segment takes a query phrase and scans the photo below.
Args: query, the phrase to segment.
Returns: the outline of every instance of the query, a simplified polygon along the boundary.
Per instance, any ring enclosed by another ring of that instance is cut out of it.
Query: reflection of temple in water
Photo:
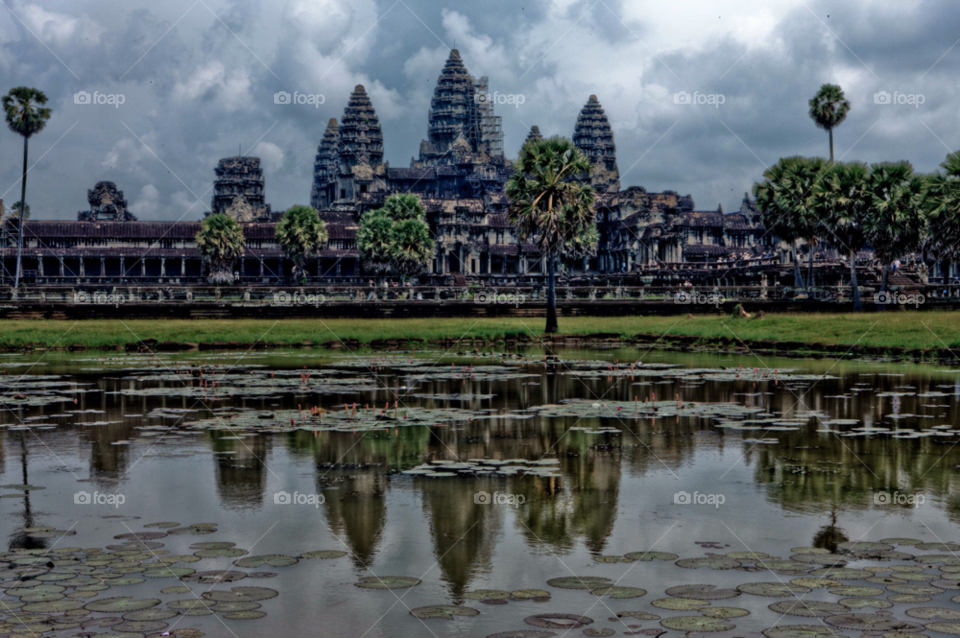
[[[371,470],[366,470],[359,472],[350,472],[349,476],[341,472],[331,472],[323,477],[326,483],[337,488],[321,491],[325,498],[324,508],[330,528],[337,537],[350,548],[353,560],[359,569],[366,569],[372,563],[386,525],[387,512],[386,501],[386,478],[383,473]],[[319,490],[323,490],[324,485],[318,485]]]
[[[229,454],[217,454],[215,465],[217,490],[224,507],[228,509],[240,509],[258,507],[262,504],[267,480],[267,469],[264,461],[272,445],[270,437],[256,436],[238,441],[234,440],[214,439],[212,445],[214,452],[229,452]]]

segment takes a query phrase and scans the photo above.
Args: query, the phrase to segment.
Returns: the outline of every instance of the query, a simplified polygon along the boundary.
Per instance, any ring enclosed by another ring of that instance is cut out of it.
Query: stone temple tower
[[[591,183],[599,193],[618,192],[620,188],[619,175],[616,160],[616,150],[613,133],[609,121],[596,96],[592,94],[578,116],[574,131],[573,142],[590,160],[594,165],[594,170],[591,176]]]
[[[374,171],[382,164],[384,152],[382,131],[375,111],[363,85],[357,85],[351,94],[339,126],[338,181],[338,188],[335,194],[337,200],[355,201],[358,193],[365,192],[372,181]]]
[[[338,195],[336,189],[339,165],[339,146],[340,140],[339,125],[336,118],[331,118],[318,148],[314,166],[314,178],[311,193],[311,207],[320,210],[329,208]]]
[[[532,140],[540,140],[544,138],[540,131],[539,126],[533,125],[530,130],[524,142],[524,145]]]
[[[265,184],[260,158],[243,156],[222,158],[215,169],[214,194],[211,208],[213,214],[224,213],[230,215],[239,222],[251,222],[269,216],[271,208],[265,201]]]
[[[428,125],[428,139],[421,142],[420,161],[432,165],[453,163],[455,154],[450,152],[456,142],[455,150],[465,150],[470,153],[483,153],[490,156],[503,156],[503,137],[500,117],[494,115],[494,97],[489,93],[487,77],[474,79],[465,67],[457,49],[452,49],[438,79],[431,103]]]

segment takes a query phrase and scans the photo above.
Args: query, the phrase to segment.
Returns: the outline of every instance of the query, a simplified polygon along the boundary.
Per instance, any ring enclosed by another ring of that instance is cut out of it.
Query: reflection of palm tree
[[[831,523],[821,527],[815,535],[812,542],[813,547],[829,550],[832,553],[836,553],[838,545],[849,540],[845,533],[841,528],[837,526],[837,516],[835,507],[831,509]]]
[[[25,490],[24,496],[23,525],[21,529],[16,533],[12,535],[9,546],[9,550],[18,549],[45,549],[47,545],[46,539],[39,539],[28,536],[23,530],[34,527],[34,521],[31,508],[30,494],[31,490]],[[28,474],[28,464],[27,449],[25,441],[25,434],[21,430],[21,455],[22,479],[24,486],[29,485]]]

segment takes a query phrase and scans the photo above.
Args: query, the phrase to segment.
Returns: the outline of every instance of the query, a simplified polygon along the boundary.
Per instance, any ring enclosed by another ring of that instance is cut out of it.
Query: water
[[[801,566],[740,560],[739,569],[684,569],[671,560],[600,562],[647,550],[689,558],[757,551],[788,561],[796,547],[837,549],[837,542],[905,538],[926,542],[960,542],[955,468],[960,461],[957,403],[960,370],[876,361],[845,362],[626,350],[563,350],[551,361],[535,349],[512,353],[354,353],[309,350],[191,355],[5,355],[0,358],[7,409],[0,418],[0,484],[44,487],[0,502],[0,532],[10,561],[22,547],[43,549],[34,577],[93,559],[92,549],[121,544],[116,535],[165,530],[143,527],[150,523],[216,524],[215,533],[165,535],[132,557],[147,569],[168,554],[193,554],[195,542],[228,541],[254,555],[298,556],[317,549],[347,552],[337,559],[305,558],[290,566],[237,567],[230,556],[174,564],[177,568],[277,574],[220,584],[154,578],[72,598],[81,585],[62,590],[63,600],[87,603],[117,596],[174,601],[241,586],[270,588],[280,595],[256,601],[265,617],[249,620],[224,618],[224,613],[167,618],[174,630],[195,628],[211,636],[482,636],[513,630],[539,630],[523,620],[536,614],[560,613],[589,616],[591,629],[627,632],[662,629],[659,621],[615,617],[619,611],[645,611],[665,618],[700,615],[651,605],[677,584],[710,584],[729,589],[750,582],[786,583],[807,576]],[[778,599],[746,593],[711,605],[749,610],[721,635],[741,636],[775,626],[806,624],[857,637],[864,632],[770,610],[772,602],[850,599],[821,588]],[[956,577],[905,556],[878,561],[866,553],[845,556],[850,568],[870,567],[882,578],[901,565],[920,569],[911,586]],[[623,600],[547,585],[548,580],[576,575],[607,578],[616,586],[643,588],[647,595]],[[896,603],[881,612],[899,620],[927,623],[904,613],[917,606],[960,610],[950,589],[934,587],[930,602]],[[469,598],[478,589],[548,591],[549,601],[515,600],[497,606]],[[415,618],[409,610],[432,605],[468,605],[481,613],[453,620]],[[420,585],[401,589],[364,589],[353,583],[398,576],[420,579]],[[443,463],[471,462],[473,471],[451,478],[433,477]],[[960,546],[938,550],[898,544],[893,549],[912,555],[952,555]],[[499,460],[524,469],[502,476],[480,461]],[[187,584],[191,593],[161,594],[160,589]],[[425,464],[439,467],[425,475],[402,474]],[[76,623],[122,613],[75,615]],[[27,535],[23,529],[46,528],[70,531]],[[581,636],[583,628],[538,629]],[[74,635],[85,628],[73,626],[47,635]],[[889,587],[856,579],[843,585]],[[5,622],[18,628],[16,613],[12,608]],[[0,586],[10,589],[13,565]],[[326,410],[322,419],[310,414],[313,406]],[[7,592],[0,605],[18,600]],[[0,494],[24,493],[6,486]]]

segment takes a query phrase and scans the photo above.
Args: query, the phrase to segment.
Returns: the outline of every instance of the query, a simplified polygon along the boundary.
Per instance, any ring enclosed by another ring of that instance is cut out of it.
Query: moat
[[[630,348],[456,352],[438,349],[415,352],[298,350],[175,354],[8,354],[0,356],[3,412],[0,418],[0,634],[71,636],[433,636],[649,635],[718,632],[718,636],[959,635],[960,498],[953,476],[960,459],[959,370],[880,360],[844,361],[694,354]]]

